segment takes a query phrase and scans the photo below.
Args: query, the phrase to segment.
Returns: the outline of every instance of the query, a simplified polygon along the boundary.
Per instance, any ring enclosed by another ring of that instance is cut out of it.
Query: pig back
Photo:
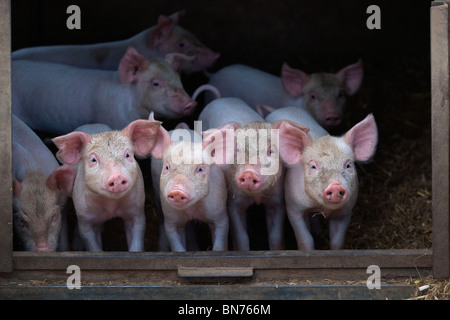
[[[274,110],[266,116],[265,121],[271,123],[275,123],[280,120],[289,120],[306,127],[310,128],[309,135],[313,139],[323,136],[328,135],[328,133],[311,115],[311,114],[302,107],[289,106]]]
[[[14,115],[12,115],[12,119],[13,165],[13,177],[21,182],[27,171],[37,171],[42,173],[46,176],[49,176],[59,165],[56,159],[52,153],[42,141],[24,122]]]
[[[216,128],[224,124],[231,122],[235,122],[241,125],[243,125],[253,121],[264,121],[264,119],[246,103],[242,99],[232,97],[230,98],[223,98],[217,99],[211,102],[204,108],[199,117],[199,121],[202,121],[203,130],[212,128]]]
[[[271,74],[261,70],[244,65],[237,64],[223,68],[211,76],[209,83],[217,88],[223,97],[238,97],[247,103],[251,108],[255,109],[258,104],[263,103],[277,108],[281,106],[290,105],[300,105],[301,100],[290,96],[283,87],[280,77]],[[207,95],[206,102],[212,101],[212,95]]]

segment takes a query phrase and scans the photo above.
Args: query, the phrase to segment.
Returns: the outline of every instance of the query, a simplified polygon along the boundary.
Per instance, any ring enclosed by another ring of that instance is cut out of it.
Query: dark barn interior
[[[371,163],[358,166],[360,187],[358,200],[347,234],[345,249],[431,248],[431,155],[430,86],[430,36],[429,1],[402,2],[398,1],[321,1],[286,0],[280,1],[255,0],[239,1],[198,0],[104,1],[81,1],[20,0],[11,2],[12,16],[12,50],[38,45],[79,44],[113,41],[130,37],[156,23],[160,14],[169,15],[180,10],[186,10],[180,25],[195,34],[205,45],[222,54],[211,72],[234,63],[245,64],[279,76],[283,62],[309,73],[321,71],[334,72],[362,58],[364,65],[364,80],[360,91],[348,99],[346,116],[342,125],[334,134],[343,133],[370,113],[374,114],[379,129],[379,141],[376,155]],[[259,236],[264,226],[258,218],[259,208],[253,208],[249,218],[255,220],[251,231],[252,249],[267,249],[266,240]],[[148,218],[146,250],[154,250],[157,230],[150,190],[148,191]],[[81,10],[81,30],[69,30],[66,26],[67,6],[77,4]],[[365,11],[372,4],[378,5],[381,11],[381,29],[368,29],[366,23],[371,14]],[[183,75],[183,84],[189,93],[209,79],[202,74]],[[121,242],[104,239],[104,250],[127,250],[121,234]],[[295,242],[287,224],[288,249],[295,249]],[[318,248],[328,249],[327,236],[318,238]],[[113,221],[110,232],[114,233],[115,226]],[[167,122],[168,129],[175,124]],[[145,161],[143,167],[149,167]]]

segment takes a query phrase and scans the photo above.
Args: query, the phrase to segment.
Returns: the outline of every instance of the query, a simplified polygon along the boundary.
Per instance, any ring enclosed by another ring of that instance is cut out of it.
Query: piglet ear
[[[202,145],[203,151],[203,159],[206,164],[214,164],[218,166],[223,166],[230,163],[234,160],[235,151],[234,144],[234,131],[242,127],[238,123],[234,122],[230,122],[223,125],[217,128],[209,129],[203,133],[203,141]]]
[[[160,126],[156,134],[155,141],[154,145],[151,151],[151,156],[155,159],[161,160],[162,159],[164,154],[164,150],[172,143],[170,134],[169,133],[163,126]]]
[[[72,196],[74,182],[76,177],[77,171],[75,167],[71,166],[63,165],[53,171],[51,175],[47,178],[46,183],[47,187],[52,190],[60,190],[64,194],[68,196]]]
[[[378,133],[377,128],[373,114],[369,114],[366,118],[357,124],[346,133],[343,138],[346,143],[351,146],[354,152],[356,161],[367,161],[373,156],[375,152],[378,139]]]
[[[150,34],[148,43],[150,48],[156,48],[165,42],[171,35],[173,31],[174,25],[178,22],[180,15],[176,13],[168,17],[164,15],[160,15],[158,19],[158,23],[156,27],[154,27]]]
[[[308,133],[310,129],[288,120],[278,120],[273,127],[273,129],[279,129],[279,149],[280,155],[287,165],[292,165],[298,163],[302,158],[302,154],[304,150],[307,146],[311,145],[312,141]]]
[[[132,83],[138,80],[137,72],[141,72],[147,68],[149,64],[148,60],[142,55],[134,49],[135,48],[130,47],[125,54],[121,60],[118,69],[121,81],[124,83]]]
[[[136,156],[144,157],[149,154],[154,147],[157,139],[157,133],[161,125],[161,122],[141,119],[139,119],[132,122],[126,127],[122,131],[125,136],[130,138],[132,142],[134,148],[134,152]]]
[[[185,10],[180,10],[182,11],[178,11],[169,16],[170,19],[176,24],[178,24],[181,17],[184,16],[185,12]]]
[[[170,53],[165,56],[165,60],[174,68],[174,70],[178,72],[183,65],[187,63],[191,62],[195,60],[195,56],[190,56],[180,53]]]
[[[283,63],[281,77],[282,83],[286,91],[293,97],[297,97],[303,94],[304,85],[308,82],[310,78],[308,74],[300,70],[291,68],[287,63]]]
[[[80,160],[82,155],[82,151],[83,147],[91,141],[89,135],[83,132],[79,131],[74,131],[74,132],[61,136],[52,139],[52,140],[59,150],[56,154],[56,157],[62,162],[69,165],[76,165]]]
[[[351,95],[355,94],[360,87],[362,83],[363,77],[363,64],[360,58],[356,63],[348,66],[339,71],[336,75],[344,84],[344,90],[347,95]]]

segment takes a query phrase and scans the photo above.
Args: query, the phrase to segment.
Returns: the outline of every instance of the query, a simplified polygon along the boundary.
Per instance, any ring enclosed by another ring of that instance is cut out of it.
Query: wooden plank
[[[432,98],[432,187],[433,194],[432,203],[433,218],[432,221],[433,236],[432,240],[433,252],[433,275],[437,278],[450,277],[450,223],[449,219],[450,205],[450,199],[449,195],[450,191],[450,171],[449,118],[449,57],[448,53],[449,49],[448,42],[448,5],[444,3],[434,3],[431,9],[431,76]]]
[[[12,272],[12,174],[11,129],[11,65],[10,61],[11,53],[10,3],[10,0],[0,0],[0,64],[1,68],[0,77],[0,176],[2,180],[0,187],[0,233],[1,237],[0,246],[0,272]]]
[[[309,252],[299,251],[287,251],[213,252],[209,251],[180,253],[150,252],[137,253],[119,252],[13,252],[14,270],[65,270],[70,265],[74,264],[85,270],[177,270],[181,267],[200,268],[214,268],[226,266],[232,268],[279,269],[313,269],[366,268],[370,265],[377,265],[381,268],[388,267],[402,268],[431,267],[431,261],[432,251],[428,249],[398,249],[394,250],[318,250]]]
[[[327,300],[371,299],[394,300],[411,298],[414,293],[414,287],[407,285],[382,285],[380,289],[369,290],[366,285],[276,285],[258,286],[236,285],[184,285],[182,286],[83,286],[79,289],[70,290],[65,286],[10,286],[0,287],[0,296],[4,299],[38,299],[63,300],[108,299],[157,300],[159,305],[161,300],[216,300],[214,304],[218,306],[217,300],[227,300],[229,305],[232,300],[258,300],[257,305],[269,305],[262,300],[299,300],[314,299]],[[166,314],[178,309],[178,305],[172,305],[168,309],[165,304]],[[271,314],[280,313],[272,307]],[[184,302],[179,302],[180,306],[184,306]],[[207,305],[207,302],[203,301],[203,305]]]

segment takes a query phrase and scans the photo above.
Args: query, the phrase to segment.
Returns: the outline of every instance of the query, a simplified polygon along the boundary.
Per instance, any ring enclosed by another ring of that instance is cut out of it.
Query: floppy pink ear
[[[209,164],[213,164],[221,166],[231,163],[234,159],[235,152],[234,137],[234,131],[242,127],[238,123],[234,122],[230,122],[220,126],[220,127],[207,130],[203,134],[203,140],[202,147],[204,151],[204,157],[208,158],[205,162]]]
[[[47,187],[52,190],[61,190],[62,193],[68,196],[72,196],[74,181],[76,177],[77,171],[75,167],[71,166],[63,165],[53,171],[51,175],[47,178],[46,183]]]
[[[156,136],[161,124],[161,122],[153,120],[154,121],[149,120],[139,119],[132,122],[126,127],[122,130],[123,134],[131,139],[134,148],[135,156],[145,156],[150,153],[154,146],[156,142],[157,138]]]
[[[308,134],[310,129],[288,120],[278,120],[273,127],[273,129],[279,129],[279,150],[281,158],[287,163],[285,164],[292,165],[298,163],[302,158],[302,154],[304,150],[307,146],[311,145],[312,141]]]
[[[300,70],[291,68],[287,63],[283,63],[281,77],[282,83],[286,91],[293,97],[297,97],[303,94],[304,85],[308,82],[310,78],[308,74]]]
[[[168,17],[164,15],[160,15],[158,19],[158,23],[156,27],[151,31],[148,43],[150,48],[155,48],[159,46],[165,42],[169,38],[173,31],[174,26],[178,21],[180,15],[173,14],[172,16]]]
[[[336,75],[344,84],[344,90],[347,95],[351,95],[355,94],[360,87],[362,83],[364,71],[363,70],[363,66],[362,59],[359,59],[356,63],[348,66],[339,71]]]
[[[91,141],[89,135],[83,132],[79,131],[74,131],[74,132],[61,136],[53,138],[52,140],[59,150],[56,154],[57,158],[62,162],[69,165],[76,165],[80,160],[82,155],[82,151],[83,147]]]
[[[124,83],[129,83],[134,82],[138,80],[138,75],[137,77],[138,72],[141,72],[147,68],[149,64],[148,60],[142,55],[134,49],[135,48],[130,47],[125,54],[121,60],[118,69],[121,81]]]
[[[346,143],[351,146],[355,156],[355,161],[367,161],[373,156],[375,152],[378,139],[378,133],[377,128],[373,114],[369,114],[366,118],[357,124],[346,133],[343,138]]]

